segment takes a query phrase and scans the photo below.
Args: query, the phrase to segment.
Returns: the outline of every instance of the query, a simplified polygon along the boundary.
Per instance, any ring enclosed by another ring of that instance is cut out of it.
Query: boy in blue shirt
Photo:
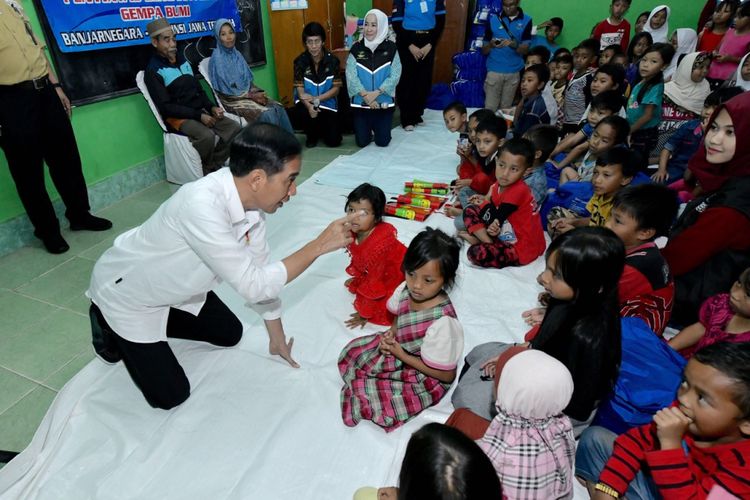
[[[550,124],[550,118],[546,104],[541,94],[549,79],[549,70],[545,64],[536,64],[524,69],[520,86],[520,89],[522,98],[516,109],[513,130],[513,137],[522,137],[532,126],[540,124]]]
[[[560,47],[559,45],[555,43],[556,38],[560,36],[564,23],[562,18],[554,17],[549,20],[539,25],[537,29],[545,28],[544,36],[539,34],[535,35],[531,43],[531,47],[543,46],[547,48],[553,57],[555,53]]]

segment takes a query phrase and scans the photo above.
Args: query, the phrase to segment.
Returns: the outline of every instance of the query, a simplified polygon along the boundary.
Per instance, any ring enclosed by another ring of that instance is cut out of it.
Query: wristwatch
[[[620,497],[619,493],[615,490],[609,486],[603,483],[600,482],[595,485],[595,490],[600,491],[616,499]]]

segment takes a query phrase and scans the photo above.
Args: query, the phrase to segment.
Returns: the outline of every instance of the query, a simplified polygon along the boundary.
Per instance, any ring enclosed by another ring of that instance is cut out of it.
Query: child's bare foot
[[[454,217],[462,215],[463,211],[462,207],[450,206],[452,207],[448,207],[446,211],[446,215],[450,217]]]
[[[468,231],[463,230],[457,232],[457,236],[463,239],[472,245],[480,242],[477,238],[470,234]]]
[[[545,316],[546,312],[546,308],[542,307],[531,309],[523,312],[522,316],[527,324],[531,326],[535,326],[541,323]]]

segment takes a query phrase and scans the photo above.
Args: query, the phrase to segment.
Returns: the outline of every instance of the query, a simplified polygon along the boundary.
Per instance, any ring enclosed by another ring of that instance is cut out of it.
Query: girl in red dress
[[[386,303],[396,288],[403,280],[401,264],[407,248],[397,239],[397,229],[390,224],[382,221],[385,204],[385,196],[381,188],[365,183],[356,188],[349,194],[345,208],[347,213],[361,213],[351,221],[354,240],[346,249],[351,256],[351,263],[345,270],[352,277],[345,282],[346,287],[355,295],[354,305],[355,311],[346,322],[348,328],[363,327],[367,322],[390,326],[394,318],[393,314],[386,308]]]

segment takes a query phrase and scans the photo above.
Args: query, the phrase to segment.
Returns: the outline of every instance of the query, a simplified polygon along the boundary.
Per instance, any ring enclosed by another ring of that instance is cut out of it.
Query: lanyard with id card
[[[428,4],[427,0],[420,0],[419,4],[420,8],[420,13],[425,14],[429,12]],[[413,0],[409,0],[409,4],[413,2]]]

